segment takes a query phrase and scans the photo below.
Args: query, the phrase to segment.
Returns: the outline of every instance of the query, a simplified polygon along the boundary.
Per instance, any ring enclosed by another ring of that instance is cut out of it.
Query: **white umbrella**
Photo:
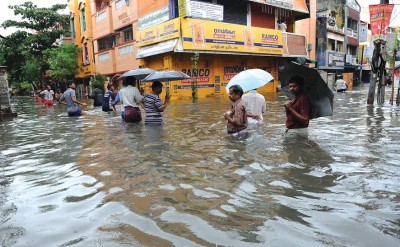
[[[270,82],[274,79],[272,75],[269,73],[263,70],[259,69],[248,69],[250,70],[245,70],[234,76],[229,82],[226,87],[226,90],[229,94],[229,88],[234,85],[240,85],[244,92],[259,88]]]
[[[171,70],[167,70],[169,71],[156,71],[149,75],[141,81],[144,81],[142,82],[157,81],[172,81],[177,80],[188,79],[191,77],[182,72]]]
[[[119,78],[123,78],[127,77],[132,76],[136,79],[141,80],[143,79],[154,72],[155,70],[148,68],[138,68],[140,69],[136,69],[130,70],[121,75]]]

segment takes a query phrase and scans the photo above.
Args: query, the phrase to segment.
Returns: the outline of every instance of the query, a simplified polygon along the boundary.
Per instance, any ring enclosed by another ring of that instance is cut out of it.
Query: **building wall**
[[[308,44],[311,44],[311,50],[308,50],[308,57],[313,60],[316,60],[316,6],[317,8],[316,3],[317,0],[310,0],[310,18],[297,21],[296,20],[295,27],[295,33],[302,34],[306,35],[306,39]]]
[[[138,16],[142,16],[149,13],[159,9],[163,7],[168,6],[168,0],[138,0],[137,2]]]
[[[251,3],[251,26],[264,28],[275,29],[275,8],[271,7],[268,8],[269,11],[265,11],[268,9],[264,8],[262,4]]]
[[[75,32],[74,36],[73,41],[82,51],[78,56],[78,62],[81,67],[77,70],[80,72],[74,76],[77,78],[88,78],[94,74],[94,67],[93,40],[93,33],[91,13],[91,4],[90,0],[69,0],[68,5],[70,12],[70,17],[74,19]],[[82,12],[80,11],[84,8],[85,10],[86,30],[82,30],[81,16]],[[86,43],[86,49],[84,48]]]

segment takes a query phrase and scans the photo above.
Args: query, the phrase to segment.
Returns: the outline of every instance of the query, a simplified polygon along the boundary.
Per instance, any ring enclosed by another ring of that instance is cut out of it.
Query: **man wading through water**
[[[309,121],[311,110],[310,102],[307,96],[303,91],[304,79],[299,76],[295,76],[289,79],[289,91],[294,94],[295,97],[291,100],[286,101],[284,105],[285,107],[287,119],[286,122],[286,127],[285,136],[297,136],[308,137],[308,133],[307,129],[309,125]]]

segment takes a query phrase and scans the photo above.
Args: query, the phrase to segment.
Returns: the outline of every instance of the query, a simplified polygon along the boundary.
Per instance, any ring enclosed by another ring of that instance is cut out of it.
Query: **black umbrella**
[[[123,78],[127,77],[132,76],[136,79],[141,80],[143,79],[154,72],[154,70],[149,68],[140,68],[136,69],[130,70],[121,75],[119,78]]]
[[[310,101],[312,109],[310,119],[328,116],[332,116],[333,112],[333,101],[334,95],[319,73],[316,69],[310,68],[292,62],[279,69],[279,80],[280,80],[282,89],[287,93],[290,99],[295,96],[289,91],[288,87],[289,83],[289,79],[295,76],[301,76],[304,80],[304,91],[307,95]]]

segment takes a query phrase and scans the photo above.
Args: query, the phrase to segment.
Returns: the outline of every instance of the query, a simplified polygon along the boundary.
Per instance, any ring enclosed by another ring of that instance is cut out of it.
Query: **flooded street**
[[[164,116],[165,124],[161,127],[148,127],[141,124],[124,124],[118,115],[103,113],[100,108],[91,109],[88,116],[76,118],[67,116],[64,105],[56,105],[51,108],[39,106],[30,98],[13,98],[13,108],[19,115],[16,119],[0,122],[0,246],[269,246],[337,246],[382,247],[399,246],[400,240],[400,137],[400,109],[387,105],[382,107],[366,105],[368,85],[363,85],[345,93],[335,94],[334,116],[310,121],[309,140],[285,140],[283,136],[285,117],[283,105],[285,98],[274,95],[266,95],[267,109],[263,125],[250,130],[250,135],[243,139],[235,139],[227,135],[223,113],[230,108],[228,97],[206,99],[193,103],[189,101],[174,101],[167,109]]]

